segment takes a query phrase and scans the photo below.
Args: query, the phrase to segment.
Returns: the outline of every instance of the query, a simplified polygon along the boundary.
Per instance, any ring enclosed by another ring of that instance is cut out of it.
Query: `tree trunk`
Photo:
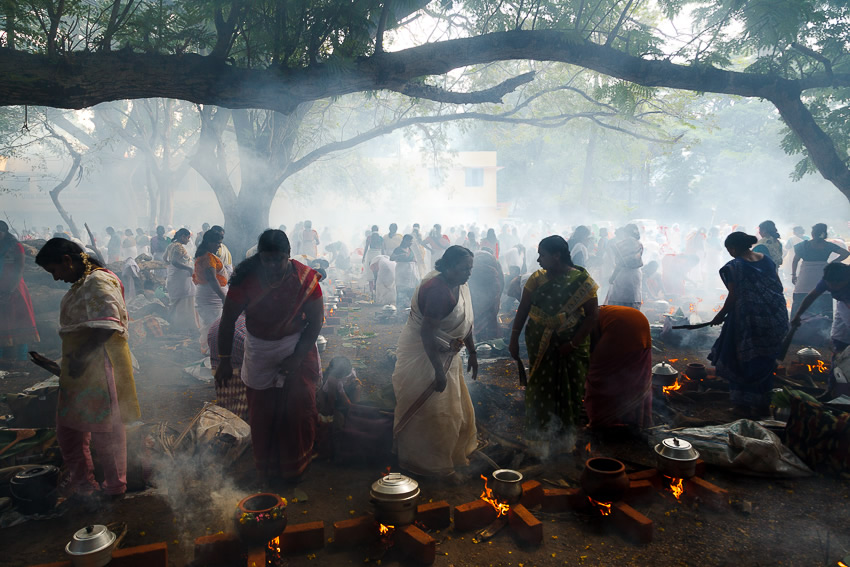
[[[234,208],[223,209],[225,220],[225,243],[231,251],[235,264],[244,259],[247,250],[257,244],[258,236],[269,227],[269,216],[270,208],[278,187],[266,184],[265,186],[255,185],[250,188],[242,188]]]
[[[66,225],[68,226],[75,238],[85,241],[84,237],[80,232],[74,221],[72,216],[65,210],[59,199],[60,194],[70,183],[79,170],[82,156],[78,153],[71,149],[72,159],[72,165],[69,171],[63,180],[50,191],[49,194],[56,208]]]
[[[598,136],[597,129],[591,125],[590,129],[588,143],[586,149],[586,158],[584,167],[580,201],[583,206],[587,206],[591,202],[591,198],[594,192],[594,179],[593,162],[595,154],[595,149]]]

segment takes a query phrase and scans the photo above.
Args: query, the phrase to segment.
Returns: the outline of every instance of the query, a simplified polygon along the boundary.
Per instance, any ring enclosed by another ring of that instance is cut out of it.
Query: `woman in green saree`
[[[577,425],[583,398],[585,380],[590,358],[590,333],[598,316],[597,285],[584,268],[573,265],[568,244],[561,236],[554,235],[543,239],[538,246],[538,262],[542,269],[534,273],[525,285],[514,322],[509,349],[512,357],[519,361],[519,336],[527,319],[526,339],[531,370],[526,387],[526,423],[530,440],[544,431],[549,434],[563,432]]]

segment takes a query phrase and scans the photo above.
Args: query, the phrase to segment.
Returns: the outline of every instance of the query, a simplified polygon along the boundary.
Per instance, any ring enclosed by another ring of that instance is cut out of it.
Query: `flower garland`
[[[95,269],[94,265],[89,261],[89,256],[84,252],[80,252],[80,257],[84,267],[84,271],[80,278],[72,284],[72,289],[75,289],[81,285],[85,280]]]
[[[282,498],[282,504],[261,512],[243,512],[238,519],[239,523],[244,525],[250,522],[254,522],[261,523],[272,520],[276,520],[284,516],[287,503],[286,499]]]

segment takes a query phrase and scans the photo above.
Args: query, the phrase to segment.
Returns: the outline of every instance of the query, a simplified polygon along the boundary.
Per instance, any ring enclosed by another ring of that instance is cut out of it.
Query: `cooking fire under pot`
[[[374,508],[374,516],[376,521],[385,525],[399,526],[413,523],[415,519],[420,490],[417,482],[411,478],[399,473],[389,473],[373,483],[370,492],[370,501]]]
[[[657,470],[668,477],[685,479],[693,477],[696,471],[696,464],[699,457],[699,453],[688,441],[675,437],[665,439],[660,443],[655,446],[656,458],[656,466]]]

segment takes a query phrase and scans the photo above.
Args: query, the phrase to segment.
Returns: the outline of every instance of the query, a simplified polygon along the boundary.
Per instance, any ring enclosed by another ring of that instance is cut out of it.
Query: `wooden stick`
[[[713,323],[709,322],[698,324],[693,324],[672,326],[672,329],[677,330],[695,330],[710,326]]]
[[[86,223],[84,223],[84,227],[85,227],[90,239],[92,247],[101,262],[106,266],[106,260],[96,245],[94,237],[90,229]]]

